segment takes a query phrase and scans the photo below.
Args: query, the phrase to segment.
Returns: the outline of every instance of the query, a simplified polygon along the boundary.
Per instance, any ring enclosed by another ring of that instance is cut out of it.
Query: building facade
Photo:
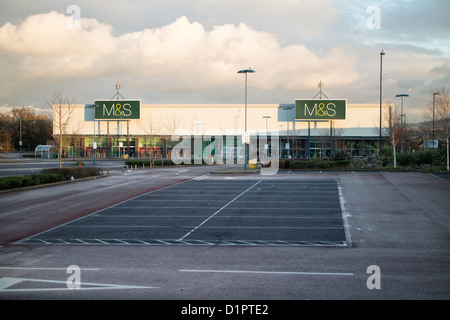
[[[201,154],[210,141],[203,139],[201,145],[193,143],[196,136],[222,136],[234,139],[233,148],[242,148],[242,141],[245,131],[251,135],[276,135],[279,140],[278,146],[280,158],[299,158],[328,157],[338,152],[344,153],[349,156],[371,156],[377,153],[380,135],[379,122],[380,109],[378,105],[365,105],[347,104],[346,120],[295,120],[295,104],[249,104],[246,109],[243,104],[142,104],[139,108],[139,117],[135,119],[98,119],[95,112],[95,104],[79,104],[70,106],[66,105],[60,107],[71,109],[63,131],[64,149],[67,156],[93,156],[93,150],[96,150],[96,157],[121,157],[125,155],[134,158],[169,158],[174,147],[179,141],[181,134],[192,139],[192,155]],[[59,128],[54,124],[54,137],[59,136]],[[223,144],[223,153],[226,153],[225,148],[231,146]],[[271,149],[269,137],[266,149]]]

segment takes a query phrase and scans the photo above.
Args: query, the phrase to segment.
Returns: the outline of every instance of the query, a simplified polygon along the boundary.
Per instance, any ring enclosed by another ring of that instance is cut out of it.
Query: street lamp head
[[[385,55],[386,54],[384,48],[380,53],[380,55]]]
[[[435,95],[439,95],[439,92],[435,92],[434,91],[433,96]]]
[[[251,66],[250,68],[238,71],[237,73],[255,73],[255,71],[251,69]]]
[[[409,97],[409,95],[407,94],[398,94],[394,97]]]

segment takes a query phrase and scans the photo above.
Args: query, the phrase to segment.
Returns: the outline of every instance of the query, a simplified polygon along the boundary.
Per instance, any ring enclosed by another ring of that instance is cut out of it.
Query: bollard
[[[109,168],[107,168],[107,173],[109,176]]]
[[[145,164],[142,165],[143,171],[145,168]]]
[[[137,170],[137,165],[135,165],[135,170]]]

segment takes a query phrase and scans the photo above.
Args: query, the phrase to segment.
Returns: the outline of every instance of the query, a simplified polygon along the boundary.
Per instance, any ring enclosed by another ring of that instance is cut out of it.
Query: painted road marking
[[[258,182],[254,184],[250,187],[237,196],[222,207],[210,216],[189,232],[187,233],[182,237],[178,240],[182,240],[189,236],[189,235],[195,231],[212,218],[228,206],[240,197],[246,193],[261,182],[263,180],[259,180]]]
[[[36,267],[0,267],[0,270],[47,270],[52,271],[67,270],[67,268],[54,268]],[[83,271],[97,271],[101,269],[91,268],[82,268]]]
[[[0,292],[19,292],[42,291],[50,291],[73,290],[105,290],[128,289],[158,289],[159,287],[140,286],[112,284],[94,283],[81,282],[80,287],[75,289],[71,289],[67,287],[67,281],[49,280],[42,279],[24,278],[2,277],[4,278],[0,278]],[[28,282],[46,284],[60,284],[65,285],[65,287],[51,288],[44,287],[42,288],[9,288],[15,285],[24,282]]]
[[[204,273],[226,273],[249,274],[265,274],[288,275],[316,275],[339,276],[352,276],[355,274],[353,273],[347,273],[325,272],[293,272],[279,271],[281,272],[273,271],[259,271],[237,270],[190,270],[183,269],[177,271],[181,272]]]
[[[283,181],[258,179],[242,180],[202,180],[210,175],[203,175],[201,181],[190,180],[142,195],[28,238],[20,240],[15,244],[118,245],[206,245],[229,246],[352,246],[346,217],[344,197],[338,180],[314,181]]]

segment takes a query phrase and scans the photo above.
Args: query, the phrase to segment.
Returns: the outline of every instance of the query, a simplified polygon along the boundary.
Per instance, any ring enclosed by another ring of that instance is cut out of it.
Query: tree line
[[[8,153],[14,150],[20,150],[20,141],[22,141],[22,150],[33,150],[38,145],[47,143],[47,141],[52,140],[52,118],[44,114],[39,114],[31,107],[15,107],[9,112],[0,113],[0,148],[3,152]]]
[[[396,152],[411,151],[422,149],[429,149],[442,152],[446,158],[447,170],[449,170],[449,146],[450,112],[450,103],[449,90],[444,86],[431,92],[432,99],[428,105],[424,108],[424,122],[414,125],[408,125],[404,117],[399,112],[399,108],[394,109],[389,101],[385,104],[383,136],[389,141],[391,146],[394,160],[394,168],[396,165]],[[424,144],[425,140],[438,141],[438,146],[432,145],[431,147]]]

